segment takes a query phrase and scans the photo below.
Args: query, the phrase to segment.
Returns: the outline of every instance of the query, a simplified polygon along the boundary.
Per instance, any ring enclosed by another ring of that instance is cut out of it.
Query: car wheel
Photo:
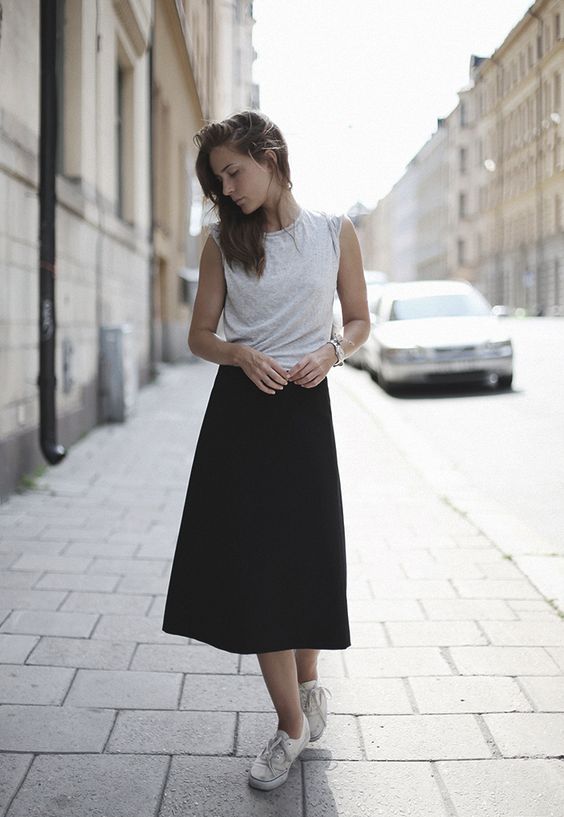
[[[385,378],[381,372],[377,372],[377,382],[382,389],[384,391],[389,394],[393,394],[395,390],[394,384],[389,381]]]
[[[513,374],[508,375],[504,375],[499,377],[498,384],[498,389],[507,389],[511,387],[513,378]]]

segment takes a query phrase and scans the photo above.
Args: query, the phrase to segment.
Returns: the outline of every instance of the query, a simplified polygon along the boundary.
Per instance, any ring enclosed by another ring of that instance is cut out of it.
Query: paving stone
[[[0,703],[49,705],[62,703],[73,679],[74,670],[70,669],[46,666],[42,667],[23,665],[8,664],[0,666]]]
[[[0,708],[0,751],[46,752],[102,752],[116,715],[112,709],[78,708],[70,706],[5,705]]]
[[[526,620],[549,617],[553,618],[557,616],[556,610],[544,599],[536,600],[520,600],[507,602],[508,604],[515,612],[519,619]]]
[[[75,591],[70,593],[60,608],[63,611],[73,611],[77,610],[89,612],[140,615],[146,614],[152,602],[152,596],[146,595],[120,594],[116,592],[110,593],[99,593],[79,591]]]
[[[118,545],[115,543],[107,543],[97,540],[96,541],[78,542],[73,542],[65,546],[64,555],[69,556],[105,557],[122,559],[131,558],[137,554],[137,545],[133,544],[128,544]]]
[[[437,647],[386,647],[382,648],[347,649],[344,654],[345,663],[350,677],[399,677],[413,675],[433,675],[438,674],[451,675],[452,671]]]
[[[131,558],[132,559],[108,558],[95,558],[90,561],[89,572],[95,574],[126,575],[135,575],[162,576],[165,570],[168,570],[170,564],[165,560],[154,560]]]
[[[372,590],[375,599],[399,599],[404,598],[408,599],[425,598],[453,598],[457,596],[449,581],[429,579],[405,579],[403,580],[392,580],[385,582],[379,582],[375,580],[369,580]]]
[[[89,637],[99,617],[95,614],[85,613],[69,613],[54,611],[35,612],[31,611],[13,611],[0,628],[2,632],[17,633],[26,633],[38,635],[55,635],[81,637]]]
[[[545,677],[531,676],[519,676],[517,680],[523,687],[534,703],[535,708],[541,711],[548,712],[552,711],[557,712],[564,712],[564,682],[562,677],[554,676]]]
[[[0,554],[8,561],[10,570],[14,569],[15,562],[24,554],[36,554],[44,556],[49,554],[60,555],[66,546],[65,542],[42,542],[38,539],[26,540],[16,539],[0,540]]]
[[[105,750],[106,752],[161,754],[226,755],[233,753],[236,718],[235,712],[161,711],[134,711],[119,711],[115,725]]]
[[[32,588],[41,575],[41,572],[6,570],[0,570],[0,588],[21,588],[25,589]]]
[[[524,578],[523,573],[516,564],[509,560],[498,561],[487,564],[480,564],[478,565],[483,572],[485,577],[489,579],[496,579],[523,580]],[[470,575],[465,578],[472,578]]]
[[[165,757],[147,757],[136,755],[60,754],[38,755],[34,760],[29,772],[10,809],[8,817],[59,817],[66,813],[82,817],[101,817],[106,814],[115,817],[154,817],[166,777],[169,760]]]
[[[512,759],[496,759],[479,761],[441,761],[437,763],[437,770],[445,784],[456,811],[457,817],[476,817],[487,814],[487,817],[560,817],[564,812],[564,763],[558,760]]]
[[[551,658],[547,650],[541,647],[503,647],[491,646],[481,647],[463,646],[450,648],[450,653],[459,673],[474,675],[517,675],[524,674],[555,675],[562,674],[558,664]]]
[[[154,617],[122,614],[122,615],[103,614],[99,618],[98,624],[92,635],[92,639],[116,640],[166,644],[187,644],[186,637],[173,635],[163,632],[161,626],[162,622]]]
[[[472,715],[411,715],[362,716],[358,718],[368,760],[432,760],[454,758],[478,758],[491,757],[491,751]]]
[[[538,598],[538,591],[526,580],[497,580],[493,579],[471,580],[458,580],[454,579],[453,584],[461,597],[478,598],[517,599]]]
[[[168,576],[127,575],[119,578],[116,590],[121,593],[137,593],[166,594],[169,582]]]
[[[564,671],[564,647],[546,647],[546,653],[548,653],[556,664]]]
[[[82,574],[50,573],[46,572],[38,581],[35,587],[39,589],[47,588],[71,590],[79,590],[95,592],[98,591],[104,591],[108,592],[115,589],[119,581],[119,576]]]
[[[252,758],[173,756],[161,807],[158,817],[233,817],[304,817],[301,767],[302,762],[299,758],[292,764],[286,783],[270,792],[257,791],[248,785],[248,775],[252,762]]]
[[[536,646],[564,646],[564,621],[557,618],[552,620],[504,622],[483,621],[482,625],[493,644],[501,645]]]
[[[23,664],[35,645],[39,642],[39,637],[30,635],[20,635],[0,633],[0,661],[4,664]]]
[[[12,565],[15,570],[48,571],[70,573],[81,573],[86,570],[93,560],[89,557],[75,557],[56,555],[25,553]]]
[[[183,710],[235,711],[270,711],[274,708],[263,678],[258,676],[248,675],[244,676],[238,675],[189,675],[185,676],[185,681],[179,708]]]
[[[207,674],[237,674],[239,659],[238,655],[217,649],[209,645],[194,646],[176,645],[157,645],[138,644],[130,669],[135,670],[142,670]]]
[[[564,713],[528,712],[530,713],[511,713],[485,714],[483,718],[503,756],[508,757],[540,756],[547,757],[551,756],[562,757],[564,753]]]
[[[48,637],[43,637],[28,657],[27,664],[76,667],[75,668],[105,669],[109,670],[128,669],[135,649],[135,644],[128,642],[114,642],[101,640]]]
[[[34,756],[30,754],[17,754],[3,753],[0,765],[0,816],[4,817],[7,807],[16,793],[28,770]]]
[[[423,762],[334,762],[330,760],[308,760],[303,762],[307,817],[334,817],[385,817],[415,815],[419,817],[451,817],[444,805],[431,765]]]
[[[391,643],[395,646],[447,646],[465,644],[487,644],[487,639],[473,621],[460,620],[449,622],[428,621],[416,622],[391,622],[386,624],[386,628],[390,636]]]
[[[112,526],[105,526],[101,529],[99,528],[94,530],[89,527],[74,527],[65,524],[64,526],[56,526],[47,525],[41,533],[39,537],[42,541],[60,541],[64,539],[70,542],[89,542],[94,543],[102,541],[108,536]]]
[[[2,602],[3,606],[16,610],[54,610],[58,609],[68,594],[64,591],[48,590],[27,590],[19,588],[13,589],[4,589],[2,592]]]
[[[505,601],[492,599],[423,599],[419,602],[430,620],[514,620],[516,615],[509,603]]]
[[[122,708],[171,709],[177,708],[183,676],[179,673],[108,670],[99,670],[79,669],[67,697],[66,701],[69,705],[86,707],[92,706]]]
[[[331,693],[327,700],[329,713],[364,714],[398,714],[411,713],[413,709],[407,691],[407,687],[401,679],[389,678],[332,678],[321,680],[321,685],[329,689]]]
[[[530,711],[531,707],[515,680],[502,676],[454,676],[449,677],[410,678],[409,682],[416,700],[418,710],[421,714],[444,713],[477,713],[503,711]]]
[[[381,622],[397,620],[420,620],[424,618],[421,608],[415,599],[393,599],[356,600],[351,598],[348,603],[349,620],[351,624],[358,622]]]
[[[358,647],[382,647],[387,645],[386,633],[383,624],[379,622],[350,622],[351,646]]]

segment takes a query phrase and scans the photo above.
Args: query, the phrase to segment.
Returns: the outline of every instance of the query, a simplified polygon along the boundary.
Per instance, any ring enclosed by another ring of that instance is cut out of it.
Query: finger
[[[274,371],[283,378],[284,384],[286,384],[288,379],[288,371],[274,360],[271,362],[271,366]]]
[[[317,372],[314,368],[312,369],[308,369],[303,372],[299,378],[294,379],[294,382],[300,385],[303,385],[316,376]]]
[[[288,379],[287,375],[285,373],[281,373],[277,367],[275,370],[266,373],[266,376],[269,377],[277,383],[283,386],[287,385]]]
[[[264,372],[261,376],[262,381],[268,385],[268,386],[273,387],[278,391],[282,390],[286,384],[286,380],[282,383],[275,379],[275,376]]]
[[[270,394],[276,394],[276,390],[270,388],[260,380],[253,380],[253,381],[258,388],[265,393]]]
[[[303,370],[310,362],[308,358],[304,358],[296,363],[290,370],[288,374],[288,379],[296,381],[295,379],[303,374]]]

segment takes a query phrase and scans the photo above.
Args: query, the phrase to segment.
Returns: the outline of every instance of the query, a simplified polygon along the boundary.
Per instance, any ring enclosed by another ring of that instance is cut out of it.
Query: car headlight
[[[504,339],[502,340],[496,340],[498,341],[489,340],[484,344],[484,348],[487,352],[507,356],[512,354],[512,343],[510,339]]]
[[[415,347],[403,348],[384,347],[382,350],[382,355],[392,362],[404,362],[422,359],[425,359],[425,351]]]

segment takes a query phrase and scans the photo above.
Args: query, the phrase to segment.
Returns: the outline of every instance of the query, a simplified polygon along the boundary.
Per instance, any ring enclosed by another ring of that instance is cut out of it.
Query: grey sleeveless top
[[[224,333],[226,341],[243,343],[272,357],[288,370],[306,354],[315,351],[330,339],[333,319],[333,307],[340,256],[339,239],[343,216],[302,208],[293,224],[282,230],[264,233],[265,243],[265,267],[262,277],[247,273],[237,261],[230,267],[222,253],[226,292],[223,316]],[[210,225],[210,233],[220,248],[218,223]]]

